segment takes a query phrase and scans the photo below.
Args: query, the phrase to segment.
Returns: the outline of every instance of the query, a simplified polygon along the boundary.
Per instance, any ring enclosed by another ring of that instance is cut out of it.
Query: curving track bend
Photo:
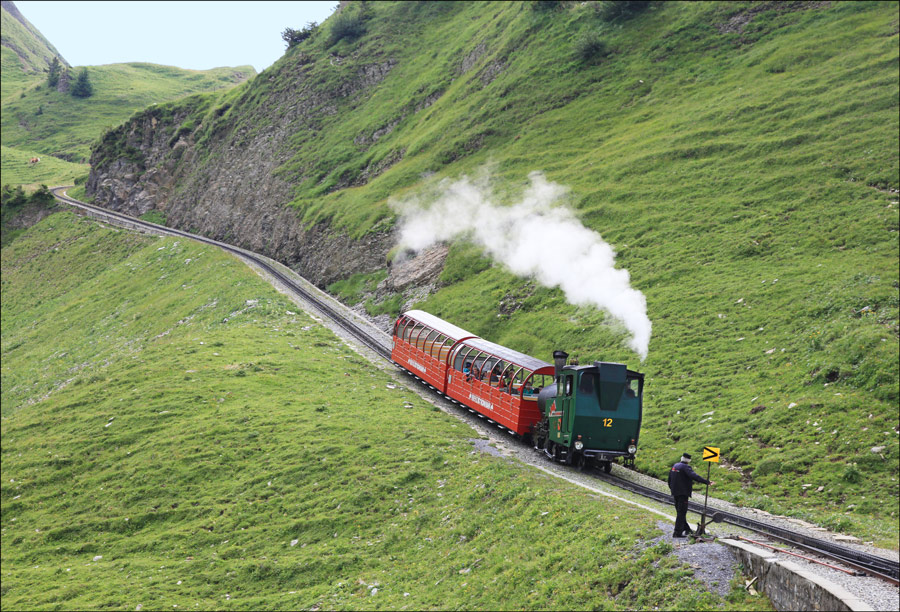
[[[159,225],[73,199],[65,193],[66,187],[55,187],[50,190],[61,201],[84,211],[91,216],[115,225],[141,231],[186,238],[218,247],[235,255],[263,270],[300,298],[310,303],[326,317],[348,334],[386,360],[390,361],[391,347],[383,334],[374,333],[348,319],[345,313],[339,310],[309,289],[299,284],[283,273],[265,257],[231,245],[179,230]],[[883,579],[894,584],[900,583],[900,563],[819,538],[813,538],[803,534],[737,514],[716,509],[708,512],[723,522],[739,526],[829,558],[834,559],[867,574]],[[598,477],[616,486],[665,504],[672,504],[671,497],[665,493],[618,477],[605,475],[597,471]],[[702,513],[702,505],[690,502],[690,511]]]

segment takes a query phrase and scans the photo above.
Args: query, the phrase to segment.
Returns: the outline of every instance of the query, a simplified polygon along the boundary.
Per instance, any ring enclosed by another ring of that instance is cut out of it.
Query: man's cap
[[[690,459],[692,458],[690,454],[688,453],[683,453],[682,457],[683,456],[685,458]]]

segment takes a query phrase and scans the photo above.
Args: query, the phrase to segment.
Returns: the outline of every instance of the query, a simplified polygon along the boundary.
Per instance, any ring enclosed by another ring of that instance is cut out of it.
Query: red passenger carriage
[[[393,361],[444,394],[519,435],[530,434],[534,425],[543,418],[537,403],[538,393],[545,383],[553,380],[554,366],[535,358],[485,340],[425,312],[415,310],[404,313],[395,324],[393,337],[394,343],[392,354]]]

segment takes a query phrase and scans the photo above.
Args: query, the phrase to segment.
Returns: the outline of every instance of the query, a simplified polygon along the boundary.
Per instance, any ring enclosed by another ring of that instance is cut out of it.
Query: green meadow
[[[104,227],[68,212],[41,221],[2,249],[2,486],[2,609],[572,609],[770,609],[767,601],[748,596],[736,578],[726,598],[708,592],[676,558],[652,515],[599,498],[516,463],[474,450],[477,433],[409,391],[390,369],[375,368],[230,255],[189,241],[148,237]]]
[[[27,191],[32,191],[41,185],[55,186],[72,184],[77,180],[83,180],[88,176],[89,168],[88,164],[78,164],[35,152],[2,146],[2,185],[21,185]],[[31,159],[36,157],[41,160],[36,163],[31,163]]]
[[[256,74],[251,66],[197,71],[144,63],[131,63],[87,67],[95,93],[89,98],[77,98],[49,87],[44,78],[35,76],[25,84],[19,84],[18,95],[4,96],[2,119],[3,143],[7,148],[38,149],[43,153],[78,163],[86,163],[90,155],[90,146],[102,133],[126,120],[135,112],[154,104],[166,102],[183,96],[230,87]],[[73,79],[79,68],[71,69]]]

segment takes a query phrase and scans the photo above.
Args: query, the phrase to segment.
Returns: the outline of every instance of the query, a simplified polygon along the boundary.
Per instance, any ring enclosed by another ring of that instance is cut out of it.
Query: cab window
[[[594,395],[596,387],[597,373],[591,372],[582,372],[578,389],[579,395]]]

